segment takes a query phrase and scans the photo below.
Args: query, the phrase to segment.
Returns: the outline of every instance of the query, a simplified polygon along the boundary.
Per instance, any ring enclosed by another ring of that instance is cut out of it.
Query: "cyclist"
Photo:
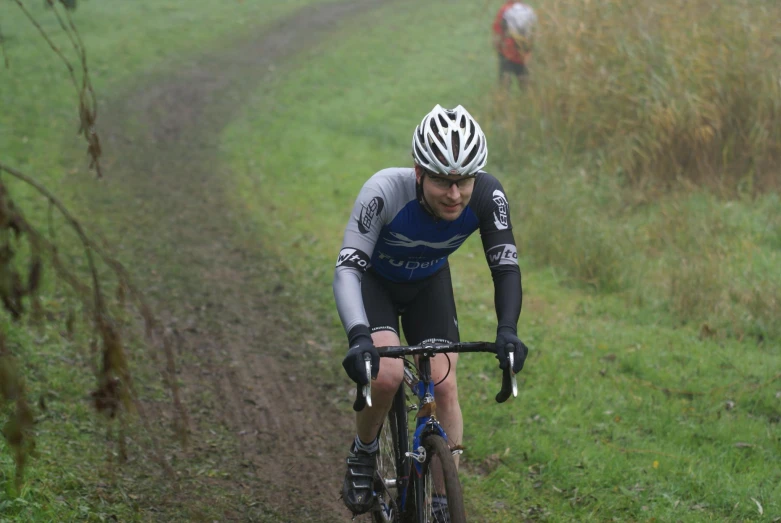
[[[527,65],[531,58],[532,46],[532,31],[537,19],[534,10],[529,6],[521,2],[511,0],[504,3],[498,11],[493,24],[493,43],[499,57],[499,76],[500,82],[504,87],[509,87],[512,75],[517,78],[520,86],[524,86],[528,77]]]
[[[522,300],[521,278],[506,195],[497,179],[482,170],[487,160],[486,138],[477,122],[461,105],[451,110],[436,105],[415,129],[412,142],[413,168],[388,168],[375,173],[362,187],[348,222],[335,270],[333,287],[337,308],[349,341],[349,349],[342,363],[349,377],[359,385],[367,384],[364,355],[371,356],[373,406],[356,414],[357,434],[349,451],[342,493],[345,504],[355,515],[370,511],[373,502],[372,483],[378,448],[377,437],[403,376],[403,362],[386,358],[381,364],[375,346],[400,346],[399,316],[407,343],[412,345],[428,342],[459,342],[459,332],[448,258],[478,228],[495,287],[495,306],[498,322],[496,338],[500,367],[507,368],[509,357],[505,347],[512,345],[515,372],[522,370],[528,349],[516,335]],[[462,442],[463,424],[457,393],[456,372],[457,354],[432,358],[432,377],[436,385],[437,415],[451,442]]]

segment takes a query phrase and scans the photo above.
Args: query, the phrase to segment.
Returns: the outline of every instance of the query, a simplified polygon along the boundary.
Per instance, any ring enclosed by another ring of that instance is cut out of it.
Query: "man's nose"
[[[458,183],[451,183],[451,184],[448,190],[448,196],[454,200],[459,198],[460,194],[460,190],[457,184]]]

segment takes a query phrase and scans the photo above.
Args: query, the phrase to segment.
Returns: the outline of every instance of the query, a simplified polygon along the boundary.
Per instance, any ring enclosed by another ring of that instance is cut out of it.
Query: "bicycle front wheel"
[[[377,523],[402,523],[401,500],[408,477],[409,459],[406,455],[408,448],[408,429],[406,403],[403,387],[400,387],[394,398],[393,405],[389,412],[386,422],[381,429],[379,437],[379,450],[376,476],[374,489],[377,495],[378,505],[372,513],[372,522]]]
[[[465,523],[466,519],[462,491],[457,470],[452,453],[447,443],[440,435],[431,434],[423,438],[423,446],[426,452],[426,459],[422,468],[422,475],[417,478],[415,491],[417,518],[420,523]]]

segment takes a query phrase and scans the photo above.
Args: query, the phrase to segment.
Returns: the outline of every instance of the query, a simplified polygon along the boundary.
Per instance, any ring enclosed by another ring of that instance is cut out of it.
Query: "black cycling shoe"
[[[346,460],[347,469],[342,489],[342,497],[346,506],[355,515],[363,514],[372,509],[375,502],[373,487],[376,464],[377,453],[367,453],[356,449],[353,444]]]

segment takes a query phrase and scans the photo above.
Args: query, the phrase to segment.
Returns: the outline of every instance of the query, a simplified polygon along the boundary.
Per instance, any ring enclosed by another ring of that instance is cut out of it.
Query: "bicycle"
[[[380,446],[374,484],[375,506],[370,512],[374,523],[434,523],[438,522],[461,523],[466,522],[462,491],[453,455],[463,453],[463,446],[450,447],[446,434],[436,417],[436,407],[430,360],[436,354],[475,352],[497,353],[493,343],[474,342],[470,343],[435,343],[412,346],[377,347],[381,358],[395,357],[404,359],[404,379],[396,393],[386,421],[380,431]],[[503,371],[502,389],[496,396],[496,401],[502,403],[511,396],[517,396],[517,382],[512,372],[513,354],[511,349],[509,367]],[[371,406],[371,383],[360,388],[353,408],[358,412],[366,405]],[[417,410],[417,418],[411,442],[408,414]],[[405,383],[417,398],[417,403],[405,394]],[[367,357],[366,364],[367,376],[371,379],[371,362]],[[418,356],[417,365],[409,360],[406,356]]]

